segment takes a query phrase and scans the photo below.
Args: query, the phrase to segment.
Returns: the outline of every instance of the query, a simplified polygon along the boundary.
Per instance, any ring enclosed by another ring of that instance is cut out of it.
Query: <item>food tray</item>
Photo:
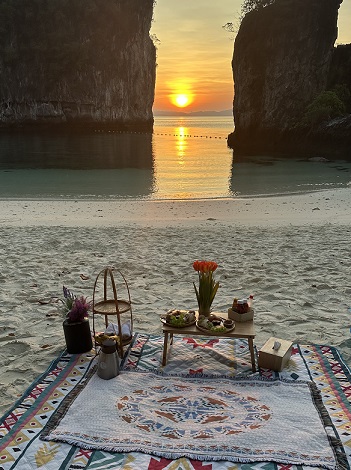
[[[201,331],[206,333],[212,335],[220,336],[230,332],[234,330],[235,328],[235,324],[233,324],[233,326],[229,328],[226,328],[226,331],[217,332],[214,330],[209,329],[199,325],[198,320],[196,323],[196,327]],[[222,320],[222,324],[225,319],[221,319]],[[224,326],[223,324],[220,326]]]
[[[193,310],[185,310],[173,309],[166,312],[167,313],[161,315],[160,319],[162,323],[170,327],[170,328],[174,327],[175,328],[186,328],[186,327],[194,325],[196,322],[195,311]],[[188,318],[188,322],[181,325],[177,325],[170,322],[167,322],[167,317],[170,315],[188,315],[189,317],[189,314],[193,314],[191,318]],[[190,319],[193,318],[193,320]]]
[[[174,325],[170,323],[167,322],[166,319],[161,317],[160,320],[163,324],[173,328],[183,328],[194,325],[196,322],[196,320],[193,321],[185,324],[181,326]]]

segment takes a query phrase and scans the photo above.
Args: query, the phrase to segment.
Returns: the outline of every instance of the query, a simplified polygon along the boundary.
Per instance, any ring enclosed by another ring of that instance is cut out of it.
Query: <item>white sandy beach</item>
[[[302,343],[327,344],[338,347],[346,361],[351,361],[351,251],[350,244],[351,222],[351,188],[302,195],[228,200],[154,201],[0,200],[0,285],[0,414],[6,411],[33,381],[65,347],[61,317],[57,309],[57,298],[62,296],[62,284],[77,294],[92,296],[96,275],[106,266],[114,266],[122,271],[129,284],[133,305],[135,331],[161,333],[159,315],[171,308],[196,308],[196,299],[192,283],[197,280],[192,264],[195,259],[211,259],[219,264],[215,277],[221,284],[213,305],[215,311],[226,311],[235,296],[240,298],[253,293],[255,298],[256,346],[260,347],[271,335]]]

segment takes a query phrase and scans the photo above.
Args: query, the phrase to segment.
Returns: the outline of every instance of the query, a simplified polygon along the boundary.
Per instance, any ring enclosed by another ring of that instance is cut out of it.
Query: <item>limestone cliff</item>
[[[316,130],[297,130],[307,107],[319,93],[326,90],[330,81],[330,72],[335,50],[334,45],[337,35],[337,26],[338,10],[342,0],[276,0],[272,4],[249,13],[244,17],[235,40],[232,65],[235,91],[233,112],[234,116],[235,132],[228,137],[228,144],[239,154],[270,153],[274,152],[290,154],[299,153],[320,154],[322,145],[315,145],[320,136]],[[328,142],[328,146],[333,154],[333,142]]]
[[[153,0],[49,0],[3,0],[0,5],[0,16],[2,20],[0,31],[0,126],[39,124],[88,128],[97,124],[119,128],[152,128],[153,122],[152,107],[154,98],[156,59],[155,47],[149,35],[153,13]]]
[[[328,80],[328,89],[332,88],[338,84],[345,84],[350,91],[351,89],[351,44],[342,44],[344,45],[339,45],[334,49],[330,66]]]

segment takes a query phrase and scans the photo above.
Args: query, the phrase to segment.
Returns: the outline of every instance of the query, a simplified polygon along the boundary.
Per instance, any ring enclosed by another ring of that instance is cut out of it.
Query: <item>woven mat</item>
[[[32,384],[24,395],[0,421],[0,469],[6,470],[15,469],[65,470],[69,469],[84,470],[112,469],[137,470],[145,469],[154,470],[172,469],[207,470],[251,469],[278,470],[296,469],[297,467],[267,461],[248,464],[234,464],[229,461],[209,461],[203,462],[185,457],[174,460],[150,455],[139,452],[123,453],[113,453],[105,451],[84,449],[64,443],[40,440],[41,432],[66,396],[75,389],[89,373],[93,356],[88,354],[73,356],[64,354],[53,362],[48,370]],[[245,340],[221,339],[211,343],[199,337],[195,341],[190,338],[175,337],[168,364],[164,369],[161,365],[163,338],[159,336],[139,335],[135,338],[125,362],[124,370],[153,371],[158,369],[170,373],[174,364],[176,372],[194,376],[198,373],[220,375],[243,377],[251,376],[250,369],[250,356]],[[292,358],[287,368],[281,373],[276,373],[269,370],[260,370],[260,376],[270,379],[280,378],[292,381],[313,380],[321,393],[322,399],[337,435],[340,440],[339,456],[345,456],[344,468],[350,468],[351,458],[351,376],[350,371],[335,348],[329,346],[309,345],[295,345],[292,352]],[[306,466],[297,468],[308,470]]]
[[[170,459],[185,457],[205,461],[215,461],[220,460],[238,462],[272,461],[287,464],[318,466],[333,469],[337,467],[334,453],[319,414],[324,414],[317,408],[319,395],[317,387],[309,388],[312,383],[241,379],[230,379],[215,377],[176,377],[147,373],[124,371],[118,376],[108,381],[100,379],[95,373],[80,388],[78,395],[72,394],[65,401],[42,435],[47,441],[61,441],[84,448],[121,452],[142,452]]]

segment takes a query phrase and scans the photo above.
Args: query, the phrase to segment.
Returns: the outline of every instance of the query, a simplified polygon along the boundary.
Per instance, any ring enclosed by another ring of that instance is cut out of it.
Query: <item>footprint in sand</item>
[[[7,357],[16,356],[22,354],[30,349],[29,345],[23,342],[16,341],[11,343],[3,344],[0,348],[0,355],[3,351],[5,353]]]

